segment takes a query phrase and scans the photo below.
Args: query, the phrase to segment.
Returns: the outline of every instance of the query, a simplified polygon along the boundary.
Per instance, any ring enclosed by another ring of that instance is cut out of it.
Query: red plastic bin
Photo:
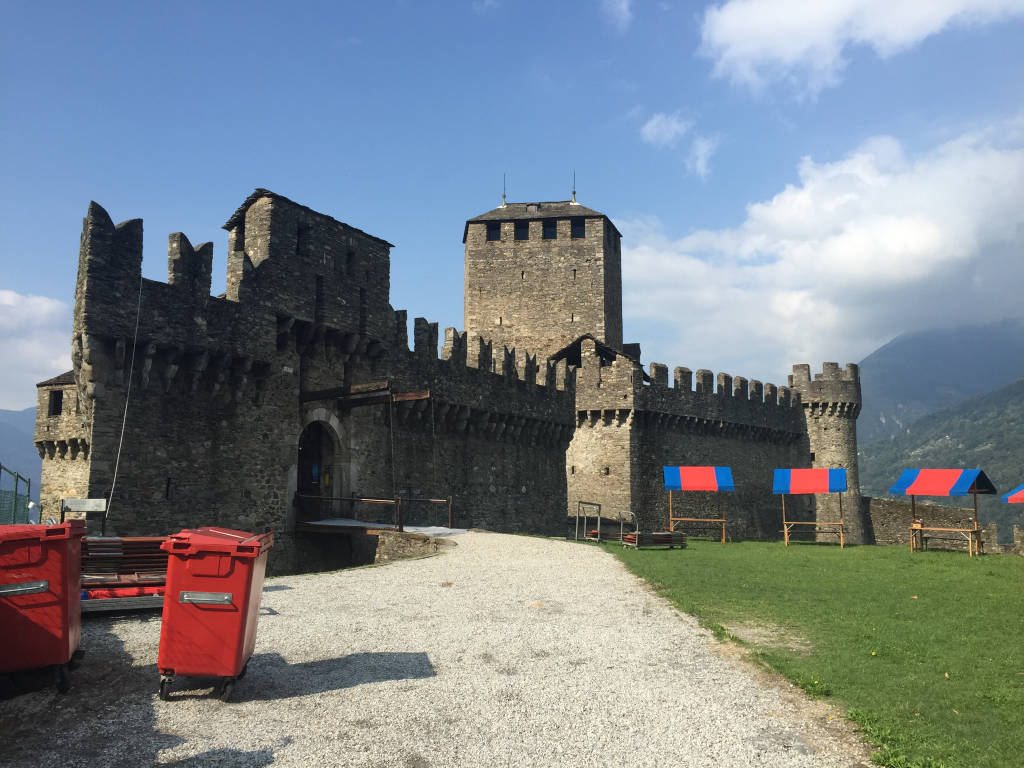
[[[58,690],[65,693],[69,688],[68,666],[80,643],[81,633],[80,584],[81,541],[85,533],[85,521],[73,520],[57,525],[0,525],[0,664],[0,674],[51,666],[56,669]]]
[[[168,699],[174,676],[223,678],[219,698],[228,700],[236,680],[244,676],[247,663],[254,650],[261,594],[269,548],[273,547],[273,533],[256,534],[214,527],[181,530],[160,545],[169,555],[158,659],[161,699]]]

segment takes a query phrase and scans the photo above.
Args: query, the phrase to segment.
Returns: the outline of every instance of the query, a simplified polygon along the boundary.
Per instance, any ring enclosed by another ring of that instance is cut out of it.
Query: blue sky
[[[254,187],[266,187],[397,244],[392,253],[392,305],[446,326],[462,327],[462,223],[498,204],[505,173],[512,201],[567,199],[575,171],[579,201],[610,216],[624,233],[625,336],[643,345],[645,359],[784,383],[791,363],[858,360],[901,331],[1019,315],[1024,231],[1024,0],[837,0],[810,5],[792,0],[718,0],[712,3],[597,0],[564,3],[497,0],[434,3],[384,0],[372,3],[95,3],[1,3],[0,111],[0,323],[7,363],[0,372],[0,409],[34,405],[34,383],[69,368],[70,321],[81,219],[94,199],[117,221],[139,217],[145,220],[145,276],[166,281],[166,241],[172,231],[215,244],[214,293],[223,291],[226,233],[219,228]]]

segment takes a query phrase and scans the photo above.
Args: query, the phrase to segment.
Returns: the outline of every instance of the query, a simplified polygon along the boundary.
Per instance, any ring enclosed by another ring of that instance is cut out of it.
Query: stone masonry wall
[[[572,238],[570,218],[557,218],[557,239],[543,239],[541,219],[529,219],[529,239],[515,240],[515,221],[500,221],[501,240],[488,242],[486,221],[468,222],[465,245],[465,327],[468,332],[493,340],[496,348],[505,346],[549,356],[583,334],[591,333],[617,349],[622,346],[621,263],[619,236],[607,219],[600,216],[586,217],[585,238]]]
[[[721,373],[716,377],[708,370],[698,370],[695,376],[685,367],[674,368],[673,387],[668,386],[668,366],[653,362],[649,368],[649,380],[637,392],[641,477],[636,504],[651,528],[665,528],[668,521],[668,494],[664,487],[662,467],[677,465],[731,466],[737,491],[720,495],[702,492],[673,493],[674,516],[717,517],[721,501],[725,503],[728,536],[737,538],[777,539],[781,526],[781,500],[770,492],[774,467],[807,467],[811,464],[799,398],[793,398],[790,389]],[[791,499],[787,511],[793,517],[806,516],[810,510],[805,500]],[[700,526],[683,526],[696,534]]]
[[[816,374],[812,379],[809,365],[795,365],[789,380],[790,386],[801,395],[808,437],[814,467],[846,468],[848,490],[842,497],[846,541],[853,543],[868,543],[870,539],[866,520],[861,512],[856,432],[856,421],[861,408],[861,391],[858,365],[849,364],[842,371],[835,362],[825,362],[821,373]],[[839,520],[839,494],[816,494],[815,498],[816,520]],[[823,533],[822,538],[835,538]]]
[[[387,302],[388,243],[280,197],[258,189],[230,220],[229,287],[225,299],[208,296],[212,245],[193,247],[180,232],[169,239],[168,284],[141,279],[142,223],[136,219],[115,227],[103,209],[93,203],[84,224],[77,289],[73,340],[74,384],[87,453],[73,491],[76,496],[112,497],[107,535],[168,534],[186,526],[219,525],[247,530],[279,532],[270,570],[290,570],[315,561],[327,567],[338,560],[341,536],[314,542],[296,530],[297,448],[302,431],[316,421],[327,429],[335,450],[332,495],[389,498],[394,494],[454,497],[464,524],[542,533],[560,531],[566,502],[564,455],[572,430],[573,381],[567,370],[503,348],[497,355],[477,338],[447,330],[445,355],[438,359],[436,325],[417,319],[415,346],[409,350],[404,312],[395,312]],[[392,393],[427,392],[426,398],[349,408],[341,393],[382,381]],[[50,428],[67,438],[73,425],[48,422],[41,408],[36,437],[45,454]],[[128,412],[116,483],[113,477],[126,399]],[[52,476],[43,493],[55,500],[68,493]],[[353,508],[337,499],[326,512],[351,517]],[[139,310],[138,339],[133,338],[136,306]]]
[[[88,422],[79,407],[78,391],[73,381],[68,384],[40,385],[37,391],[36,423],[34,441],[42,462],[40,497],[41,520],[51,517],[59,520],[61,499],[86,497],[87,493],[89,444],[88,439]],[[60,394],[61,406],[59,414],[50,415],[50,404],[55,392]]]
[[[717,391],[712,373],[698,370],[695,385],[691,370],[681,367],[675,369],[673,387],[669,387],[667,366],[653,362],[647,379],[638,364],[622,355],[610,362],[601,359],[592,340],[581,341],[581,367],[576,371],[577,427],[568,455],[569,516],[575,515],[577,500],[601,502],[603,515],[614,520],[619,509],[628,511],[641,528],[660,530],[668,525],[668,495],[663,486],[663,465],[731,465],[738,490],[725,498],[729,535],[736,537],[774,538],[782,522],[779,500],[771,495],[772,468],[811,465],[799,401],[792,401],[789,390],[719,373]],[[677,516],[718,517],[718,496],[704,493],[676,493],[672,504]],[[810,509],[804,502],[793,500],[791,510],[795,515]],[[695,533],[700,526],[688,526]]]

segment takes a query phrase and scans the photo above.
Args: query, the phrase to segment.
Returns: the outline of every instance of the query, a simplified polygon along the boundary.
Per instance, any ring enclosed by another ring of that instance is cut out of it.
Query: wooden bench
[[[783,530],[785,545],[788,547],[789,542],[794,526],[815,526],[808,531],[816,534],[819,533],[838,535],[841,549],[844,548],[844,525],[842,520],[833,522],[829,521],[801,521],[783,520],[784,527]],[[818,526],[831,526],[833,527],[823,528]]]
[[[673,531],[676,531],[676,523],[686,523],[698,525],[705,524],[713,530],[720,527],[720,540],[723,545],[726,541],[726,517],[716,518],[670,517],[670,523]]]
[[[839,521],[798,521],[788,520],[786,516],[785,495],[782,496],[783,533],[786,548],[788,546],[791,535],[795,526],[812,526],[809,532],[830,534],[838,536],[841,549],[843,549],[845,544],[843,515],[842,510],[842,494],[839,493]]]
[[[676,531],[661,531],[659,532],[639,532],[625,533],[622,537],[622,545],[636,548],[662,546],[671,549],[675,547],[684,548],[688,545],[686,534]]]
[[[929,540],[961,542],[966,540],[969,556],[980,555],[983,551],[983,542],[977,518],[972,519],[970,527],[959,527],[925,526],[922,519],[915,518],[910,527],[910,542],[911,552],[927,550]],[[956,534],[954,535],[940,535],[942,534]]]

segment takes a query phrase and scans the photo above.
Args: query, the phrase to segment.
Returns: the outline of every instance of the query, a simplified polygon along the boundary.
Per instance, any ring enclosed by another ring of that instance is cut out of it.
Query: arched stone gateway
[[[349,511],[342,508],[341,498],[347,494],[350,487],[347,444],[342,439],[343,430],[340,422],[334,414],[323,408],[315,408],[307,414],[298,440],[296,466],[296,521],[314,520],[336,516],[348,516]]]

